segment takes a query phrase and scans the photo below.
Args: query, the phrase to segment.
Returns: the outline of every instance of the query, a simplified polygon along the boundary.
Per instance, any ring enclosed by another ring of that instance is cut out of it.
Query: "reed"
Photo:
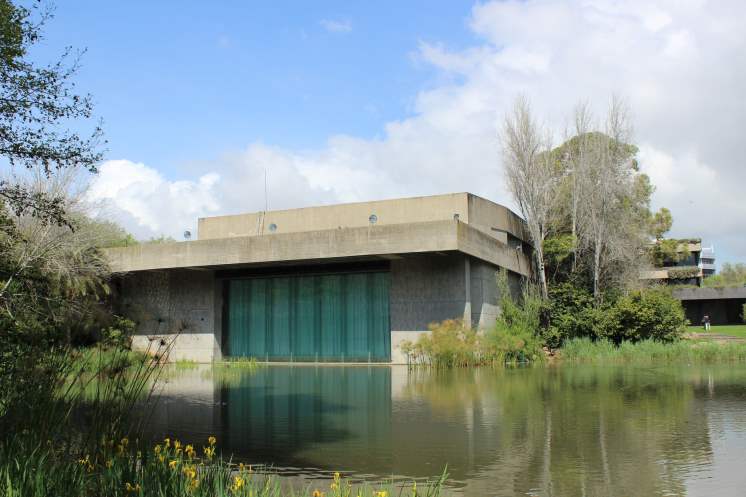
[[[599,364],[633,364],[680,363],[691,364],[698,363],[702,364],[711,363],[746,361],[746,343],[733,342],[729,343],[718,343],[710,341],[680,340],[666,343],[653,340],[645,340],[638,342],[623,342],[618,346],[606,340],[599,340],[593,341],[587,338],[576,338],[565,342],[559,353],[559,357],[562,362]]]

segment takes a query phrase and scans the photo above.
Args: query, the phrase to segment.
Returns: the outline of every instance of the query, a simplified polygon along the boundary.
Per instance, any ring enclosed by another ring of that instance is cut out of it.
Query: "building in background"
[[[715,259],[715,255],[714,246],[711,245],[710,247],[702,247],[700,255],[700,268],[702,269],[703,277],[705,278],[714,275],[716,272]]]
[[[213,217],[199,219],[197,240],[162,244],[147,244],[106,250],[117,277],[115,303],[123,314],[134,319],[138,327],[132,345],[144,350],[154,343],[173,343],[170,358],[208,362],[226,356],[253,357],[260,360],[302,362],[406,362],[398,346],[403,339],[414,340],[434,321],[457,318],[474,327],[490,327],[497,317],[499,298],[495,272],[505,268],[511,288],[518,291],[522,279],[531,276],[531,251],[523,220],[505,207],[466,192],[453,194]]]
[[[643,270],[641,274],[641,279],[672,285],[690,285],[701,286],[703,278],[703,269],[701,261],[701,256],[702,250],[701,239],[695,238],[677,240],[678,244],[676,249],[678,256],[671,260],[665,260],[660,265]]]

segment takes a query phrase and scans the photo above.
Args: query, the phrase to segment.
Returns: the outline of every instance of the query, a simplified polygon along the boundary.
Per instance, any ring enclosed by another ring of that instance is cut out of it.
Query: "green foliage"
[[[594,303],[592,295],[582,288],[578,288],[569,283],[552,287],[550,294],[550,312],[549,325],[543,329],[542,334],[545,344],[551,348],[558,348],[567,340],[583,337],[608,340],[614,343],[652,339],[664,341],[671,341],[681,336],[685,330],[687,322],[680,302],[672,297],[668,288],[656,287],[634,291],[598,305]]]
[[[507,274],[502,270],[498,275],[498,290],[501,296],[501,312],[493,328],[482,333],[465,326],[461,320],[448,320],[430,325],[430,333],[421,335],[415,344],[406,340],[399,346],[411,363],[447,368],[486,365],[499,365],[529,362],[541,362],[544,358],[541,337],[537,335],[546,306],[544,302],[532,287],[527,288],[520,303],[514,302],[507,284]]]
[[[668,273],[669,279],[674,280],[689,280],[687,279],[695,278],[699,276],[699,267],[677,267],[668,269]]]
[[[560,358],[563,362],[601,364],[654,364],[677,363],[689,364],[746,361],[746,344],[734,342],[724,344],[712,342],[699,342],[688,340],[682,340],[667,342],[651,339],[634,342],[625,341],[618,345],[608,340],[596,340],[587,337],[573,339],[566,342],[560,350]]]
[[[669,209],[663,207],[651,217],[650,228],[651,235],[657,240],[662,240],[665,234],[671,229],[673,222],[672,214]]]
[[[161,244],[174,243],[177,241],[172,237],[164,235],[160,235],[159,237],[152,237],[145,242],[143,243],[150,244]]]
[[[614,318],[618,323],[615,327],[617,333],[607,337],[616,343],[624,341],[638,341],[650,339],[665,342],[673,341],[681,337],[685,330],[688,323],[681,302],[671,296],[670,290],[663,287],[655,287],[647,289],[634,291],[620,298],[613,307]]]
[[[559,234],[546,238],[543,244],[544,252],[544,261],[548,277],[552,279],[556,279],[558,275],[570,273],[571,268],[567,266],[571,260],[573,252],[576,250],[577,240],[572,234]]]
[[[746,286],[746,264],[742,263],[724,263],[721,268],[719,273],[708,277],[704,278],[703,282],[703,286],[708,287],[737,287]]]
[[[56,445],[24,445],[17,443],[7,447],[0,446],[0,478],[4,496],[13,497],[37,496],[74,497],[118,496],[221,497],[317,497],[323,495],[330,497],[348,497],[352,495],[363,497],[387,497],[395,495],[438,497],[447,475],[445,471],[440,477],[420,485],[415,484],[371,483],[354,484],[337,472],[326,488],[321,489],[308,486],[301,488],[281,483],[280,475],[273,472],[256,472],[251,466],[233,464],[216,455],[216,439],[211,437],[202,445],[197,447],[167,438],[162,443],[149,447],[141,446],[125,437],[103,440],[100,447],[73,460],[61,455]]]
[[[0,110],[0,161],[38,172],[48,178],[57,171],[77,168],[94,172],[102,157],[99,147],[102,136],[102,129],[96,125],[88,137],[75,130],[81,130],[83,122],[91,118],[93,107],[91,96],[78,94],[72,79],[77,71],[79,55],[73,54],[69,48],[63,52],[57,61],[50,64],[38,64],[38,58],[29,56],[34,46],[42,38],[41,29],[51,14],[39,2],[29,2],[29,8],[7,0],[0,0]],[[0,179],[0,198],[15,215],[28,214],[50,223],[68,225],[62,195],[32,189],[8,179]]]
[[[461,320],[446,320],[439,323],[431,323],[429,327],[430,333],[421,335],[416,342],[404,341],[400,346],[401,350],[406,354],[411,362],[417,364],[428,364],[432,366],[445,368],[474,366],[480,364],[480,359],[477,334],[475,330],[466,327]]]

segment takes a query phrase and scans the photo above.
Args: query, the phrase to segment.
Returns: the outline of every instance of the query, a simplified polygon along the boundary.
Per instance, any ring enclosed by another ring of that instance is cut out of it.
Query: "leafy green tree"
[[[41,29],[51,17],[51,11],[41,3],[32,3],[31,8],[6,0],[0,0],[0,164],[4,167],[35,170],[48,178],[58,170],[78,168],[94,172],[102,157],[101,149],[102,133],[100,125],[95,125],[87,136],[68,128],[74,121],[76,126],[92,117],[93,107],[90,95],[81,95],[76,91],[73,78],[78,68],[79,55],[67,48],[56,61],[47,65],[40,65],[29,58],[29,50],[42,39]],[[27,213],[53,223],[62,224],[69,223],[65,216],[63,196],[31,189],[20,183],[3,178],[0,182],[0,200],[16,215]]]

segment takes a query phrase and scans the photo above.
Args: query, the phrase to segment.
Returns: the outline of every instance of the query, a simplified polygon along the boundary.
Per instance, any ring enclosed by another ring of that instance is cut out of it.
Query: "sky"
[[[163,234],[180,239],[185,229],[195,232],[197,217],[270,209],[465,191],[511,206],[500,161],[499,126],[517,95],[524,95],[558,140],[562,138],[577,102],[588,102],[600,121],[613,95],[624,97],[630,105],[641,167],[654,183],[653,208],[667,206],[674,213],[673,237],[701,237],[706,245],[714,244],[719,262],[746,260],[746,202],[742,198],[746,177],[746,2],[691,0],[545,0],[468,2],[456,0],[401,1],[101,2],[79,0],[59,4],[36,55],[51,58],[66,45],[85,50],[76,86],[92,93],[108,139],[106,159],[90,186],[88,197],[141,239]]]

